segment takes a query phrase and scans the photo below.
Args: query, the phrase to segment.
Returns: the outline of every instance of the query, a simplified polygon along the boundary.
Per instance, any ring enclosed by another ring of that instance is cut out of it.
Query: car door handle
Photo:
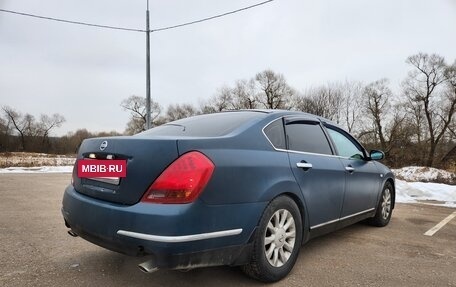
[[[351,173],[352,172],[356,169],[351,166],[347,166],[346,168],[345,166],[345,170]]]
[[[309,169],[313,167],[314,166],[310,163],[304,162],[299,162],[297,163],[296,164],[296,165],[298,168]]]

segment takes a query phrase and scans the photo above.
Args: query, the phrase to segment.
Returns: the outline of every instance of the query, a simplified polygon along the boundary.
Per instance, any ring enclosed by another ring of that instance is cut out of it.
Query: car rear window
[[[264,128],[264,132],[267,137],[273,146],[277,149],[286,149],[285,133],[283,125],[282,119],[278,119],[271,123],[266,127]]]
[[[242,125],[252,120],[264,118],[267,114],[260,112],[252,112],[245,111],[241,112],[226,112],[210,114],[200,115],[179,120],[164,124],[138,134],[142,136],[177,136],[200,137],[214,137],[226,135]]]

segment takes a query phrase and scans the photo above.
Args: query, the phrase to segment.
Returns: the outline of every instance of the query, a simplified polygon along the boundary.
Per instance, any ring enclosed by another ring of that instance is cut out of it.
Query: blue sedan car
[[[384,157],[383,152],[375,150],[368,152],[345,130],[326,119],[306,113],[275,110],[243,110],[196,116],[171,122],[132,136],[85,139],[80,147],[77,160],[126,160],[127,177],[78,177],[77,167],[73,173],[72,183],[65,189],[62,211],[69,233],[111,250],[134,256],[145,256],[145,262],[138,267],[149,273],[159,269],[183,269],[219,265],[239,266],[250,276],[264,282],[278,281],[290,272],[304,243],[315,237],[363,220],[375,226],[384,226],[389,223],[395,200],[395,178],[388,168],[377,161]]]

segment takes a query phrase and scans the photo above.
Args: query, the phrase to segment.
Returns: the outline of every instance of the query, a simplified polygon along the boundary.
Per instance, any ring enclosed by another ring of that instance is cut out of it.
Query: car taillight
[[[212,175],[214,169],[214,165],[206,156],[198,152],[194,151],[185,154],[180,157],[164,170],[158,178],[153,183],[146,192],[141,201],[143,202],[176,204],[193,202],[197,198],[208,182]]]

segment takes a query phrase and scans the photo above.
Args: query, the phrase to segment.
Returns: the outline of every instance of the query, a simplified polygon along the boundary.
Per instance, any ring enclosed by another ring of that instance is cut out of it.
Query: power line
[[[79,21],[75,21],[45,16],[15,11],[4,9],[0,9],[0,12],[10,13],[13,14],[35,18],[73,24],[88,26],[107,29],[120,30],[134,32],[156,32],[178,28],[211,20],[233,14],[266,4],[275,0],[268,0],[256,4],[231,11],[209,17],[204,18],[180,24],[159,28],[149,30],[149,31],[142,29],[138,29],[122,27],[106,25],[97,24]]]
[[[78,21],[67,20],[63,19],[44,16],[14,11],[4,9],[0,9],[0,12],[4,12],[14,14],[25,16],[42,19],[46,20],[50,20],[59,22],[89,26],[101,28],[129,31],[140,32],[147,32],[146,30],[129,28],[104,25],[90,23]]]
[[[176,25],[165,27],[150,30],[150,32],[155,32],[172,29],[190,25],[207,21],[225,16],[232,14],[233,14],[246,10],[259,6],[266,4],[275,0],[268,0],[263,2],[262,2],[249,6],[235,10],[224,13],[209,17],[184,23]]]
[[[140,29],[135,29],[123,27],[104,25],[97,24],[79,21],[75,21],[58,18],[44,16],[9,10],[4,9],[0,9],[0,12],[8,13],[36,18],[44,20],[48,20],[66,23],[70,24],[74,24],[94,27],[107,29],[120,30],[132,32],[142,32],[146,33],[146,95],[147,93],[146,102],[146,111],[147,109],[146,125],[148,130],[150,126],[150,52],[149,41],[150,33],[179,28],[185,26],[191,25],[211,20],[233,14],[243,11],[266,4],[275,0],[267,0],[256,4],[220,14],[192,21],[170,26],[154,29],[149,29],[149,1],[147,0],[146,21],[146,30]]]

